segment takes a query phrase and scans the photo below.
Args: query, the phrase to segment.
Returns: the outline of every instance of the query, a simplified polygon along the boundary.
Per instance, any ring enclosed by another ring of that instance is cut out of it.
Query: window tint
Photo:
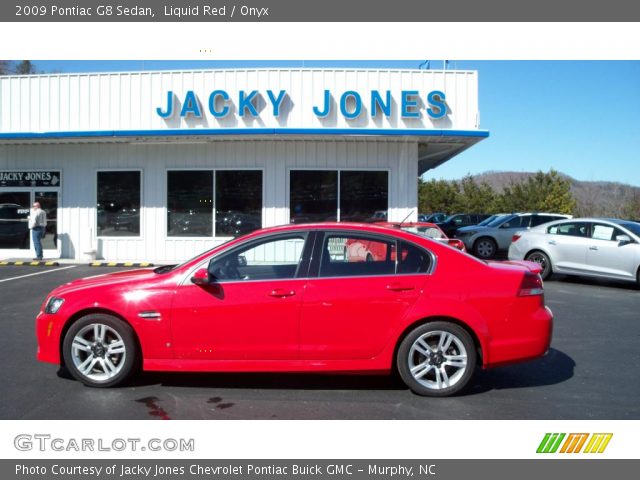
[[[213,171],[208,170],[200,171],[168,171],[167,176],[167,235],[172,236],[184,236],[209,237],[213,235]]]
[[[402,274],[411,274],[424,273],[428,272],[431,264],[431,257],[423,250],[411,244],[404,242],[400,242],[400,253],[398,260],[397,273]]]
[[[381,275],[392,275],[395,271],[395,262],[396,254],[395,241],[391,240],[372,239],[365,236],[351,235],[347,236],[341,235],[325,235],[321,256],[319,277],[360,276]]]
[[[388,205],[388,172],[384,171],[340,171],[340,221],[357,221],[386,220]]]
[[[522,216],[517,216],[506,222],[502,224],[501,228],[527,228],[531,219],[531,215],[520,215]]]
[[[209,267],[209,273],[213,280],[220,281],[239,280],[243,281],[258,280],[277,280],[294,278],[302,256],[305,241],[303,236],[290,236],[264,240],[258,243],[253,243],[247,247],[236,249],[211,261]]]
[[[531,220],[531,227],[533,227],[559,219],[557,217],[545,215],[534,215]]]
[[[614,227],[609,225],[599,224],[592,224],[591,235],[592,239],[600,240],[604,240],[615,241],[615,239],[618,235],[622,235],[624,233],[622,231]]]
[[[581,237],[586,237],[588,230],[588,224],[581,222],[574,222],[570,223],[566,223],[555,225],[548,227],[547,232],[550,234],[565,235]]]
[[[141,171],[110,171],[97,173],[97,231],[99,236],[123,236],[136,237],[140,235],[140,209],[141,187]]]
[[[234,171],[218,170],[215,174],[215,197],[216,223],[215,236],[238,236],[262,228],[262,171]]]
[[[337,220],[337,195],[338,173],[334,171],[308,171],[290,171],[290,217],[292,223],[301,223]]]

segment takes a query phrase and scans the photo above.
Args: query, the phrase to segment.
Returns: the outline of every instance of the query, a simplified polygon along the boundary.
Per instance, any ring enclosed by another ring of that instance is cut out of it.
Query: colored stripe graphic
[[[560,453],[579,453],[590,434],[586,433],[571,433],[561,448]]]
[[[613,433],[594,433],[592,436],[583,453],[603,453],[610,441],[612,437]]]
[[[544,437],[537,450],[537,453],[556,453],[562,441],[566,435],[565,433],[546,433]]]

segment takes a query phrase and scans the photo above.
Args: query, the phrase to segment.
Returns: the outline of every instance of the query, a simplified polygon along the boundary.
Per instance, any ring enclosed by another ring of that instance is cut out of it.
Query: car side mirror
[[[632,241],[631,238],[627,235],[623,234],[624,235],[620,235],[616,236],[616,241],[618,241],[620,247],[633,242]]]
[[[193,275],[190,280],[193,284],[200,285],[208,285],[212,282],[210,282],[208,270],[205,268],[199,268]]]

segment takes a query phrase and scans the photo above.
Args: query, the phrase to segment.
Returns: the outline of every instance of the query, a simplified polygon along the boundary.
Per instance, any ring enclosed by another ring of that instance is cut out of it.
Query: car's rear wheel
[[[461,327],[453,323],[444,321],[437,321],[418,326],[407,335],[399,346],[397,357],[397,366],[399,374],[406,385],[414,392],[422,396],[442,397],[452,395],[463,389],[468,383],[472,377],[476,366],[476,356],[474,343],[469,333]]]
[[[494,257],[497,251],[497,246],[496,242],[492,239],[488,237],[482,237],[475,242],[473,249],[474,254],[478,257],[484,259],[490,259]]]
[[[553,272],[552,271],[551,263],[549,257],[544,253],[540,251],[533,251],[528,254],[524,259],[539,264],[542,269],[543,270],[539,273],[544,281],[549,278]]]
[[[92,314],[81,318],[72,324],[65,336],[63,343],[63,355],[66,367],[74,378],[91,387],[111,387],[122,383],[127,380],[134,371],[137,361],[138,354],[133,330],[127,323],[113,316],[105,314]]]

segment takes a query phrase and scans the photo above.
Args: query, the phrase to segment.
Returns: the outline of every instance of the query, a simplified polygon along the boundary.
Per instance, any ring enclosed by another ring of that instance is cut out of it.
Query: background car
[[[436,224],[427,222],[414,222],[404,223],[382,222],[378,222],[377,225],[386,226],[393,228],[398,228],[408,232],[424,236],[447,244],[466,253],[466,249],[464,244],[461,240],[448,238],[445,234]]]
[[[444,213],[438,212],[439,213],[424,214],[418,215],[418,221],[421,222],[437,223],[444,222],[448,216]]]
[[[640,223],[617,219],[577,218],[555,222],[515,234],[508,254],[510,259],[519,260],[525,259],[539,263],[542,269],[541,276],[546,279],[553,273],[598,277],[635,282],[640,286]]]
[[[510,245],[513,234],[517,231],[530,228],[559,219],[571,218],[571,215],[558,214],[552,213],[516,213],[510,215],[502,216],[497,218],[490,223],[482,226],[478,225],[462,229],[457,232],[456,237],[463,241],[468,251],[469,251],[479,258],[484,259],[489,259],[493,258],[500,252],[506,252]]]
[[[453,238],[456,232],[459,228],[472,225],[476,225],[491,216],[487,214],[455,214],[450,216],[441,222],[436,222],[438,226],[442,229],[447,236]]]
[[[125,382],[140,366],[145,370],[167,371],[390,372],[396,369],[409,388],[420,395],[445,396],[461,391],[470,381],[477,365],[489,367],[542,356],[549,348],[552,326],[552,312],[545,306],[539,265],[531,262],[487,263],[423,237],[397,229],[372,225],[328,223],[268,228],[234,239],[180,265],[121,272],[76,280],[56,288],[45,299],[36,320],[38,360],[63,365],[78,380],[91,387],[111,387]],[[332,254],[331,246],[365,241],[382,243],[387,252],[397,252],[397,259],[386,258],[367,262],[350,262]]]

